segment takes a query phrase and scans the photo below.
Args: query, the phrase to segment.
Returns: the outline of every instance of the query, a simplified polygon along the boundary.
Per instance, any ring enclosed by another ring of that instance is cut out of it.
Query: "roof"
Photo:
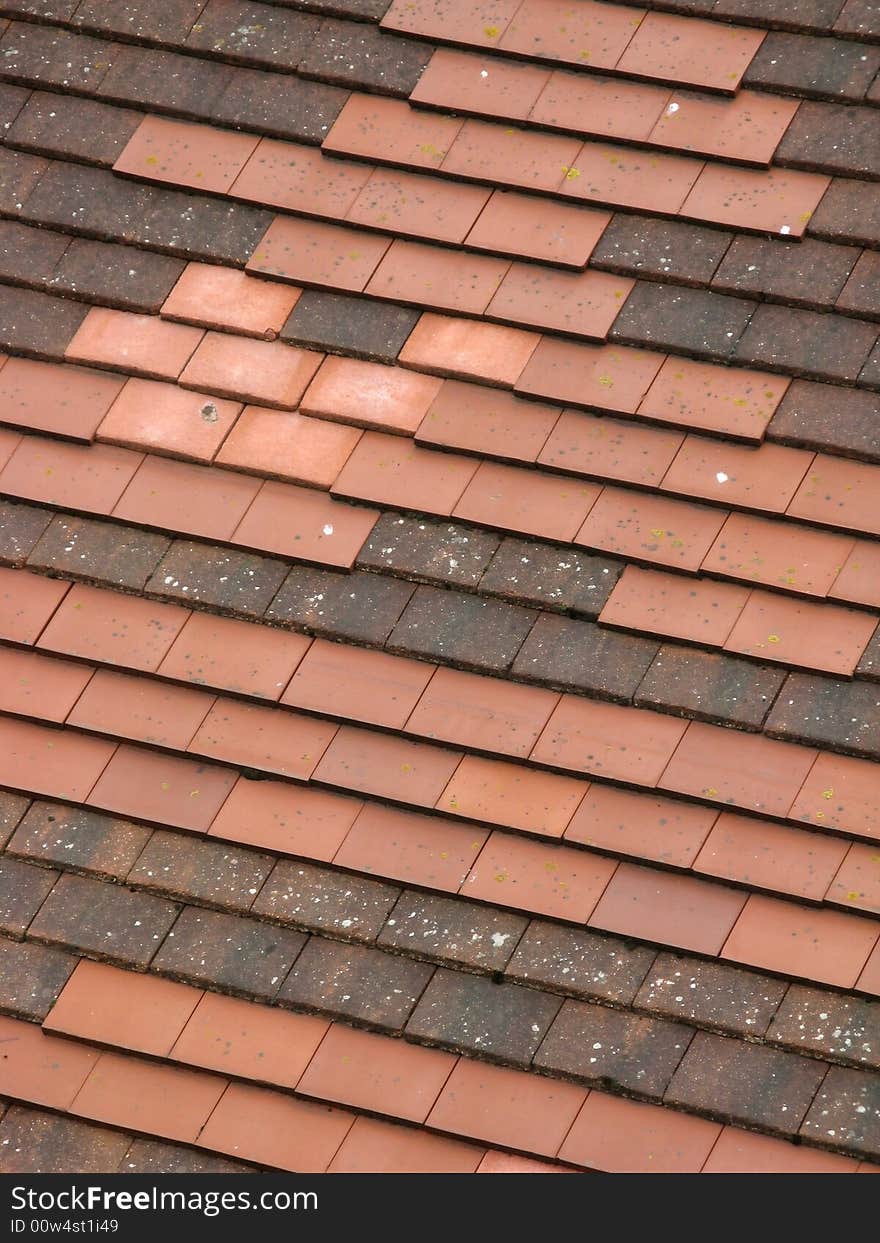
[[[0,962],[0,1171],[867,1171],[880,1169],[880,346],[880,24],[871,0],[674,0],[645,8],[583,0],[14,0],[0,5],[0,349]]]

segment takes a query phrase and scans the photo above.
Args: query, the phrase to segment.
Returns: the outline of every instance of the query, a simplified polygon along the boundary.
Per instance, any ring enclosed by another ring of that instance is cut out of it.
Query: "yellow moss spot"
[[[767,642],[773,644],[777,644],[781,641],[779,635],[775,634],[771,634],[767,636]]]
[[[401,764],[401,772],[408,775],[412,770],[412,765],[408,763]]]
[[[164,781],[160,783],[160,788],[163,790],[168,790],[169,788],[169,783]]]
[[[609,388],[613,387],[614,382],[611,376],[606,375],[597,376],[597,383],[604,388]]]
[[[145,163],[149,165],[158,165],[159,161],[159,157],[155,155],[151,155],[145,158]]]
[[[848,901],[855,901],[859,899],[860,894],[856,891],[849,891],[846,896]]]
[[[189,796],[192,798],[197,797],[201,794],[199,789],[191,790]]]
[[[500,883],[504,882],[507,878],[505,872],[500,872],[495,874],[494,879],[496,882]]]
[[[717,797],[718,793],[717,789],[713,787],[709,787],[704,789],[703,793],[709,797]]]
[[[822,797],[827,800],[829,800],[833,797],[834,793],[834,788],[829,788],[822,791]]]
[[[666,533],[665,529],[658,528],[654,528],[649,532],[652,536],[659,539],[665,537]]]
[[[494,38],[498,36],[500,32],[500,27],[493,25],[488,25],[483,28],[483,31],[486,37],[490,38]]]
[[[573,180],[580,176],[580,170],[573,166],[561,166],[566,180]]]

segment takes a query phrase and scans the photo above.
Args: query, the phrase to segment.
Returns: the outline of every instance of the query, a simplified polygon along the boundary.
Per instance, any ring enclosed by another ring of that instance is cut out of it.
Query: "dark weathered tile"
[[[62,87],[89,92],[97,89],[120,50],[118,46],[106,40],[56,27],[14,22],[0,40],[0,55],[3,59],[4,76],[18,81],[42,85]]]
[[[19,937],[23,935],[38,912],[58,879],[58,873],[49,869],[35,866],[28,862],[5,856],[0,859],[0,930],[8,935]]]
[[[584,998],[593,998],[621,1004],[630,1004],[656,956],[654,948],[599,935],[591,932],[533,920],[519,944],[506,972],[511,979]]]
[[[679,1024],[635,1015],[629,1012],[569,999],[564,1004],[533,1059],[535,1066],[548,1072],[574,1078],[580,1081],[614,1086],[641,1096],[661,1098],[693,1035],[692,1029]]]
[[[37,288],[45,287],[55,268],[71,241],[68,235],[35,228],[10,220],[1,220],[0,225],[0,278],[10,283],[23,284]]]
[[[786,242],[778,238],[770,239],[742,235],[734,240],[712,281],[712,286],[719,291],[788,302],[805,307],[827,307],[833,304],[843,288],[858,257],[856,249],[808,238],[801,241]]]
[[[75,238],[53,272],[49,288],[89,301],[121,309],[157,314],[185,266],[182,260],[128,246],[79,238]]]
[[[146,592],[181,601],[193,601],[246,618],[257,618],[263,615],[289,570],[285,563],[249,553],[176,539],[155,566],[146,586]]]
[[[345,939],[371,941],[377,936],[400,893],[399,889],[383,883],[325,869],[292,860],[282,860],[276,866],[252,908],[254,912],[276,921],[328,932]]]
[[[253,919],[186,906],[175,925],[162,944],[153,964],[154,970],[185,982],[206,986],[239,995],[267,1000],[274,997],[306,941],[305,935],[290,929],[279,928]]]
[[[634,276],[640,275],[692,285],[705,285],[710,282],[732,239],[730,233],[682,222],[662,220],[616,213],[590,256],[590,266]]]
[[[90,519],[58,514],[52,520],[27,558],[27,564],[36,569],[47,570],[64,577],[141,591],[170,543],[167,537],[158,534]]]
[[[535,612],[518,606],[447,589],[424,586],[418,588],[396,624],[387,644],[390,650],[450,661],[465,668],[503,670],[510,666],[535,620]]]
[[[880,1002],[794,984],[788,990],[767,1032],[767,1039],[795,1050],[810,1052],[837,1060],[857,1063],[880,1070]]]
[[[880,185],[866,183],[854,178],[834,178],[809,223],[808,233],[834,241],[868,245],[880,243]]]
[[[785,678],[785,671],[723,654],[664,644],[638,687],[634,701],[639,706],[656,708],[688,715],[700,720],[727,723],[753,729],[760,728]]]
[[[851,382],[856,379],[877,338],[877,325],[843,316],[778,306],[760,305],[735,350],[736,361],[813,379]]]
[[[831,386],[798,379],[791,384],[767,428],[767,439],[810,449],[835,451],[845,455],[880,461],[880,437],[876,434],[880,421],[880,398],[873,394],[849,387]]]
[[[19,1017],[42,1021],[56,1000],[77,962],[74,956],[54,947],[0,938],[0,1011]]]
[[[155,831],[126,877],[129,884],[151,890],[166,896],[235,911],[248,911],[275,862],[273,856],[172,832]]]
[[[419,312],[413,309],[361,298],[350,297],[321,290],[306,290],[300,297],[279,334],[282,339],[301,346],[386,363],[393,364],[419,318]]]
[[[479,581],[479,590],[517,603],[566,612],[570,611],[591,618],[598,616],[623,570],[623,564],[613,559],[586,553],[571,548],[561,549],[555,546],[508,538],[501,544]]]
[[[221,95],[212,105],[212,116],[215,121],[273,136],[319,145],[327,135],[348,97],[349,92],[323,83],[256,69],[234,67]]]
[[[880,66],[880,49],[850,40],[770,31],[746,71],[743,80],[745,86],[763,87],[801,95],[844,99],[856,102],[864,97]]]
[[[413,586],[396,578],[369,573],[340,574],[297,565],[291,570],[266,612],[267,619],[312,632],[365,643],[384,643],[413,593]]]
[[[33,804],[14,833],[7,849],[10,853],[38,862],[50,863],[68,869],[93,873],[99,876],[116,879],[124,878],[150,837],[151,830],[128,821],[86,809],[39,801]]]
[[[825,1064],[772,1048],[727,1037],[697,1032],[666,1093],[666,1102],[711,1114],[723,1120],[795,1135],[826,1072]]]
[[[465,1050],[493,1059],[527,1066],[561,1006],[561,998],[509,983],[494,983],[491,978],[438,968],[406,1027],[409,1035],[437,1045]]]
[[[254,1167],[226,1159],[204,1151],[166,1143],[162,1141],[144,1138],[135,1138],[117,1172],[121,1174],[141,1174],[145,1175],[168,1174],[244,1174],[257,1172]]]
[[[853,682],[804,674],[793,674],[788,677],[767,720],[766,729],[769,734],[873,757],[880,756],[880,687],[873,683]]]
[[[630,702],[660,647],[655,641],[602,628],[591,622],[545,615],[539,617],[514,661],[513,674],[559,689],[570,689],[621,702]]]
[[[741,298],[649,282],[638,282],[617,317],[609,333],[609,339],[623,343],[670,350],[702,358],[723,360],[731,356],[755,309],[754,303]]]
[[[393,574],[430,582],[439,582],[476,587],[499,545],[499,537],[493,533],[456,524],[428,521],[385,512],[376,524],[356,560],[359,567],[375,570],[386,570]]]
[[[635,999],[636,1007],[670,1018],[682,1020],[744,1036],[763,1036],[787,988],[785,982],[736,968],[719,962],[679,957],[661,952],[648,973]]]
[[[407,97],[415,87],[432,53],[431,45],[419,40],[413,40],[386,32],[366,23],[354,23],[327,18],[298,65],[300,72],[340,86],[373,91],[377,93]]]
[[[462,900],[413,891],[404,891],[378,937],[379,944],[434,961],[452,963],[472,970],[491,972],[503,971],[529,922],[524,917]]]
[[[800,106],[776,152],[775,161],[783,165],[856,177],[865,174],[877,175],[877,119],[875,110],[870,107],[805,101]]]
[[[92,957],[144,969],[174,922],[179,908],[174,904],[148,894],[134,892],[124,887],[77,875],[65,874],[60,877],[50,897],[44,904],[28,933],[32,938],[80,951]]]
[[[5,501],[0,501],[0,563],[16,566],[22,566],[52,519],[51,511],[28,505]]]
[[[27,356],[60,360],[88,311],[85,305],[66,299],[52,297],[40,292],[2,285],[0,289],[0,348]]]
[[[8,134],[8,141],[16,146],[45,155],[80,160],[105,166],[112,166],[141,122],[142,115],[134,111],[117,107],[96,100],[35,90],[17,117]]]
[[[69,1116],[62,1116],[13,1104],[0,1125],[0,1172],[6,1175],[38,1172],[42,1175],[114,1173],[130,1145],[131,1137],[123,1132],[93,1125]]]
[[[293,72],[318,32],[322,23],[317,16],[244,0],[208,0],[184,39],[187,47],[216,55],[223,59],[249,64],[266,65]]]
[[[857,1151],[876,1158],[880,1145],[880,1077],[862,1071],[831,1067],[801,1127],[801,1133],[822,1143]]]
[[[354,1019],[379,1028],[398,1030],[402,1028],[434,971],[433,966],[367,946],[358,946],[313,936],[297,960],[278,996],[278,1000],[302,1008],[348,1019]]]

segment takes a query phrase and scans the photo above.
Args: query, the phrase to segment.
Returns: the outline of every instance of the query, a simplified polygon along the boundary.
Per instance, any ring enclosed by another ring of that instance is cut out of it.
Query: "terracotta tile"
[[[204,335],[202,329],[164,322],[156,316],[120,311],[98,306],[92,307],[65,351],[65,357],[70,360],[119,370],[149,378],[174,380],[179,376]]]
[[[213,264],[190,262],[161,307],[161,318],[270,339],[277,335],[300,296],[300,291],[284,284],[256,279],[241,271]]]
[[[706,646],[722,646],[749,597],[749,589],[733,584],[719,583],[627,565],[598,617],[600,623],[638,632],[676,637]]]
[[[440,667],[436,672],[407,722],[407,731],[424,737],[522,758],[527,757],[560,697],[554,692],[448,668]]]
[[[116,744],[4,717],[0,722],[1,755],[0,784],[13,789],[21,789],[30,793],[77,801],[84,800],[114,752]]]
[[[212,540],[230,540],[237,525],[261,487],[259,479],[229,471],[148,455],[113,510],[113,516],[134,523]]]
[[[462,760],[437,804],[437,809],[479,821],[516,828],[549,837],[561,837],[588,788],[585,782],[516,765],[469,755]]]
[[[290,854],[329,862],[334,856],[363,805],[360,801],[317,790],[279,782],[249,780],[241,777],[209,828],[210,836],[238,842],[284,854]]]
[[[389,432],[414,433],[442,386],[440,380],[395,367],[350,358],[327,357],[309,386],[298,408],[304,413]]]
[[[722,367],[675,356],[666,361],[638,408],[638,415],[690,428],[722,433],[738,439],[760,442],[768,424],[790,383],[788,378],[737,368]]]
[[[874,607],[880,607],[880,547],[864,539],[855,543],[840,572],[834,581],[828,593],[831,598],[848,602],[859,603]]]
[[[395,1174],[462,1174],[474,1172],[484,1150],[473,1145],[432,1134],[416,1128],[398,1125],[360,1115],[328,1168],[327,1173],[370,1174],[390,1173]]]
[[[765,36],[765,31],[675,15],[651,12],[647,14],[616,66],[618,72],[698,86],[730,93],[735,91]]]
[[[316,490],[271,481],[263,484],[246,514],[235,529],[232,540],[235,544],[308,562],[349,569],[378,518],[377,510],[337,502]]]
[[[564,170],[575,163],[575,158],[582,145],[577,138],[542,133],[479,120],[466,120],[441,163],[443,173],[477,180],[488,184],[551,192],[557,188]]]
[[[775,593],[756,590],[751,595],[724,645],[725,649],[766,660],[778,661],[798,667],[851,676],[876,627],[876,618],[861,611],[841,608],[825,603],[815,603],[788,598]]]
[[[329,160],[320,149],[263,137],[230,189],[231,196],[258,204],[337,220],[343,218],[371,174],[371,168],[362,164]]]
[[[91,441],[99,424],[121,389],[125,379],[100,372],[24,358],[11,358],[3,366],[0,375],[0,418],[11,426],[40,431],[77,440]]]
[[[880,467],[820,454],[816,458],[787,510],[788,515],[807,521],[837,526],[874,535],[880,534]]]
[[[815,750],[757,735],[692,721],[684,738],[671,759],[659,783],[660,787],[719,803],[738,806],[771,815],[785,816],[816,757]]]
[[[185,748],[214,701],[214,696],[192,689],[173,686],[105,669],[99,669],[67,718],[68,724],[92,731],[181,750]]]
[[[581,924],[587,921],[618,866],[615,861],[554,843],[539,842],[494,831],[461,889],[462,895],[554,919],[561,919]]]
[[[449,148],[462,127],[462,119],[411,108],[405,101],[353,93],[347,101],[322,146],[327,151],[402,164],[408,167],[439,168]]]
[[[34,652],[0,647],[0,711],[62,724],[93,674],[93,669],[86,665],[57,659]]]
[[[816,174],[784,169],[752,170],[719,163],[711,163],[706,165],[681,207],[682,217],[758,232],[797,237],[802,236],[812,215],[830,184],[829,178]]]
[[[565,831],[564,840],[682,867],[690,867],[716,818],[714,811],[688,803],[665,798],[656,798],[610,786],[594,784],[589,789]]]
[[[853,844],[849,849],[825,896],[825,900],[848,908],[880,914],[880,849],[875,845]]]
[[[705,1174],[799,1174],[846,1173],[856,1171],[856,1162],[850,1158],[770,1136],[747,1131],[737,1127],[725,1126],[702,1170]]]
[[[161,823],[196,832],[206,832],[235,782],[236,774],[230,769],[121,744],[90,793],[90,803],[96,807],[156,823]]]
[[[277,217],[254,251],[246,266],[247,272],[256,272],[289,280],[297,284],[358,292],[362,291],[391,243],[390,237],[325,223],[290,217]]]
[[[679,92],[673,93],[651,132],[649,141],[660,145],[724,159],[768,165],[799,105],[797,100],[746,90],[729,99]]]
[[[477,470],[453,511],[453,516],[504,530],[565,542],[571,541],[602,490],[598,485],[578,480],[484,461]]]
[[[188,617],[188,611],[175,605],[163,604],[119,593],[100,590],[83,584],[74,584],[41,636],[40,646],[48,650],[136,669],[154,672]]]
[[[368,803],[358,817],[333,860],[335,865],[397,881],[428,886],[433,889],[455,893],[464,881],[488,835],[487,831],[474,826],[456,824],[440,817],[425,816]]]
[[[6,495],[87,513],[109,514],[143,460],[142,455],[111,446],[81,446],[34,436],[24,437],[0,474],[0,492]]]
[[[227,191],[259,141],[254,136],[147,115],[113,166],[115,172],[150,181],[156,181],[221,194]]]
[[[285,1094],[242,1084],[231,1084],[199,1137],[199,1146],[259,1164],[298,1173],[321,1173],[326,1168],[352,1124],[353,1115],[344,1111],[293,1098]]]
[[[394,738],[365,730],[342,726],[314,773],[316,781],[426,807],[433,807],[461,758],[459,752]]]
[[[105,1051],[101,1056],[70,1107],[71,1113],[110,1125],[184,1142],[193,1143],[228,1085],[225,1079]]]
[[[7,428],[0,428],[0,471],[6,465],[13,453],[22,441],[22,436],[17,432]]]
[[[564,695],[531,753],[532,759],[549,765],[645,785],[656,785],[687,727],[686,722],[654,712],[582,699],[572,695]]]
[[[235,402],[217,400],[202,393],[191,393],[170,384],[130,378],[97,429],[97,439],[132,449],[153,450],[197,462],[209,463],[241,411],[241,406]]]
[[[402,729],[434,672],[434,666],[424,662],[410,660],[385,653],[318,639],[313,644],[281,698],[281,702],[290,706],[395,729]]]
[[[819,753],[788,813],[788,818],[834,830],[841,830],[855,835],[880,839],[880,812],[876,792],[876,764],[870,761],[825,753]]]
[[[756,894],[750,897],[721,951],[724,958],[762,969],[847,989],[853,988],[877,939],[877,926],[875,921],[831,910],[819,910]]]
[[[263,341],[211,332],[207,334],[179,378],[183,387],[206,391],[225,397],[290,410],[297,405],[322,361],[322,355],[277,342]]]
[[[588,475],[598,479],[609,479],[657,487],[682,443],[683,438],[680,433],[647,427],[581,411],[565,410],[562,414],[539,455],[539,464]]]
[[[462,243],[490,196],[490,190],[443,181],[423,174],[380,168],[373,171],[345,216],[348,222],[415,238],[453,243]]]
[[[600,551],[614,553],[640,561],[670,566],[680,570],[697,572],[724,523],[725,511],[650,494],[644,494],[607,486],[596,501],[574,542]]]
[[[515,461],[531,463],[535,461],[560,414],[559,408],[522,400],[505,391],[448,379],[443,384],[416,432],[417,442],[480,454],[499,456]]]
[[[29,645],[34,643],[69,589],[69,583],[19,571],[0,566],[0,638]]]
[[[324,420],[310,418],[294,412],[287,412],[255,406],[247,406],[222,445],[216,459],[219,464],[287,481],[325,489],[330,487],[358,442],[360,434],[357,430]]]
[[[627,1100],[592,1091],[559,1151],[559,1158],[611,1173],[698,1173],[722,1130],[719,1124],[651,1104]]]
[[[853,541],[848,537],[747,515],[734,513],[728,517],[702,564],[704,570],[718,573],[726,577],[739,578],[789,590],[800,595],[823,596],[827,594],[853,548]]]
[[[642,10],[613,7],[585,0],[573,8],[564,0],[524,0],[500,40],[499,47],[509,52],[587,66],[591,68],[613,68],[635,33],[644,15]]]
[[[482,56],[440,47],[435,50],[427,67],[409,97],[411,102],[448,108],[455,107],[457,111],[483,115],[525,120],[532,105],[540,94],[549,77],[549,71],[538,66]]]
[[[187,749],[195,754],[245,767],[307,781],[337,730],[336,724],[272,707],[248,704],[222,697],[216,701],[192,739]]]
[[[700,161],[692,158],[653,152],[589,141],[578,148],[572,159],[562,162],[563,181],[554,187],[568,197],[620,207],[674,214],[678,212],[698,178],[704,165]]]
[[[717,955],[745,905],[747,893],[689,876],[621,863],[588,921],[591,926],[632,938],[636,938],[708,955]]]
[[[662,490],[776,514],[784,512],[812,460],[811,453],[767,442],[757,447],[732,444],[702,437],[687,436],[663,479]]]
[[[739,883],[751,888],[764,889],[820,902],[846,854],[847,844],[839,839],[724,812],[718,819],[694,864],[694,871]]]
[[[477,469],[477,463],[466,457],[423,449],[404,438],[366,431],[333,486],[333,493],[396,508],[449,516]]]
[[[166,1057],[201,999],[201,992],[186,985],[80,958],[72,975],[43,1024],[44,1030],[159,1057]]]
[[[669,99],[668,88],[610,78],[554,70],[529,115],[529,120],[544,126],[603,137],[645,141]]]
[[[499,387],[512,387],[541,339],[537,334],[498,325],[452,318],[427,313],[422,316],[399,355],[401,365],[428,372],[464,379],[474,378]]]
[[[298,1089],[301,1093],[362,1109],[374,1110],[414,1122],[424,1122],[457,1060],[453,1054],[403,1043],[382,1035],[348,1029],[340,1025],[333,1025],[299,1081]]]
[[[513,192],[495,190],[467,236],[466,243],[468,247],[521,258],[538,260],[558,265],[583,269],[610,219],[609,213],[546,200],[539,200]]]
[[[608,273],[591,270],[576,273],[556,272],[534,265],[513,263],[486,311],[488,316],[521,325],[538,327],[582,337],[603,341],[634,283],[629,279]]]
[[[163,676],[276,701],[309,647],[311,641],[305,636],[197,611],[191,615],[165,655],[157,671]]]
[[[508,260],[484,256],[472,256],[448,249],[395,239],[366,284],[366,293],[408,305],[475,314],[484,312],[505,276],[509,266]]]
[[[517,392],[595,409],[634,413],[664,361],[665,355],[613,345],[597,346],[545,337],[540,342],[515,385]]]
[[[293,1089],[331,1025],[326,1020],[217,994],[205,993],[201,997],[176,1039],[170,1055],[173,1060],[209,1070]]]
[[[556,1153],[586,1097],[586,1091],[577,1085],[552,1081],[537,1075],[462,1058],[458,1061],[428,1118],[428,1125],[459,1135],[551,1157]]]
[[[98,1059],[99,1051],[71,1041],[43,1035],[40,1026],[0,1015],[0,1039],[3,1043],[4,1056],[0,1061],[0,1091],[35,1104],[66,1111]]]

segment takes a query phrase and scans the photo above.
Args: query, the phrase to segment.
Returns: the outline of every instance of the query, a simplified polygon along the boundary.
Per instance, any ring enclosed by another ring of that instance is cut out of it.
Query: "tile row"
[[[221,194],[253,204],[357,226],[423,242],[434,242],[578,269],[583,268],[609,219],[608,213],[511,192],[491,191],[441,180],[433,176],[335,160],[310,146],[257,138],[220,129],[147,116],[143,120],[113,165],[116,172],[143,180]]]
[[[190,984],[265,1002],[291,1006],[388,1033],[401,1032],[431,977],[433,965],[468,973],[459,989],[467,1013],[494,1012],[492,990],[471,975],[518,986],[493,995],[507,1000],[507,1021],[484,1032],[482,1051],[522,1066],[531,1054],[533,1010],[551,1004],[531,997],[529,990],[591,1002],[814,1055],[838,1064],[878,1069],[879,1002],[787,982],[717,961],[685,957],[601,933],[529,918],[461,897],[391,887],[372,879],[279,860],[274,854],[191,834],[159,829],[89,810],[6,795],[1,796],[9,841],[0,872],[4,936],[38,939],[0,941],[4,970],[0,1010],[13,1016],[42,1022],[63,989],[80,954],[136,970],[152,969]],[[259,894],[270,876],[286,886],[288,908],[309,939],[290,929],[268,928],[253,916],[265,912]],[[475,1050],[462,1028],[452,1043]],[[187,904],[166,936],[178,902]],[[513,1033],[513,1014],[521,1014],[524,1023]],[[266,937],[281,938],[269,948]]]
[[[549,1086],[530,1076],[528,1104],[563,1105],[562,1117],[537,1136],[529,1134],[520,1100],[512,1109],[509,1084],[497,1068],[461,1063],[459,1096],[449,1089],[449,1115],[435,1121],[436,1131],[401,1126],[307,1099],[173,1063],[164,1064],[47,1035],[30,1025],[3,1021],[14,1065],[13,1095],[91,1121],[130,1128],[271,1168],[302,1172],[396,1172],[537,1171],[535,1162],[446,1137],[457,1120],[470,1131],[497,1130],[531,1139],[526,1148],[549,1146],[560,1126],[569,1133],[558,1149],[559,1157],[588,1168],[675,1172],[776,1167],[782,1170],[856,1172],[855,1161],[755,1136],[649,1105],[619,1100],[594,1091],[587,1096],[568,1085]],[[483,1086],[476,1110],[460,1093]],[[495,1120],[482,1113],[491,1100],[500,1111]],[[331,1065],[339,1062],[330,1045],[325,1056]]]
[[[351,94],[322,144],[322,150],[334,155],[411,168],[431,169],[443,176],[490,185],[530,190],[571,201],[647,212],[752,232],[801,237],[831,183],[825,174],[778,168],[754,169],[628,146],[617,146],[573,137],[419,109],[403,101]]]
[[[587,137],[622,140],[745,164],[768,165],[800,105],[798,100],[746,90],[726,98],[594,75],[525,65],[492,56],[437,49],[409,98],[411,103],[476,116],[505,119],[532,126],[578,134]]]
[[[583,0],[573,10],[561,0],[502,0],[494,4],[475,5],[469,0],[394,0],[381,22],[383,28],[477,49],[495,49],[507,55],[590,68],[631,77],[696,86],[726,94],[734,93],[766,35],[762,30],[624,6]]]
[[[583,1088],[468,1060],[434,1047],[402,1046],[386,1036],[355,1031],[305,1015],[292,1014],[96,964],[80,963],[43,1025],[43,1031],[130,1052],[144,1053],[178,1064],[272,1086],[333,1105],[370,1111],[434,1130],[551,1159],[566,1152],[579,1165],[577,1142],[583,1142],[578,1119],[588,1095]],[[788,1071],[786,1112],[799,1112],[801,1117],[787,1118],[783,1129],[792,1134],[806,1113],[804,1133],[821,1132],[822,1105],[837,1105],[833,1073],[829,1085],[821,1063],[794,1065],[784,1053],[773,1070]],[[686,1029],[670,1029],[664,1051],[655,1043],[649,1077],[667,1080],[669,1065],[679,1065],[668,1092],[673,1102],[696,1087],[689,1060],[709,1062],[732,1043],[717,1037],[696,1037],[690,1048]],[[554,1061],[579,1030],[614,1041],[613,1015],[566,1003],[552,1022],[534,1060],[538,1067]],[[715,1112],[723,1114],[724,1083],[716,1088]],[[126,1017],[120,1020],[113,990],[126,1001]],[[766,1100],[763,1111],[768,1122],[779,1105]],[[861,1148],[871,1152],[870,1127],[866,1127]],[[577,1138],[571,1146],[565,1138],[572,1129]],[[818,1089],[817,1106],[807,1113]]]

